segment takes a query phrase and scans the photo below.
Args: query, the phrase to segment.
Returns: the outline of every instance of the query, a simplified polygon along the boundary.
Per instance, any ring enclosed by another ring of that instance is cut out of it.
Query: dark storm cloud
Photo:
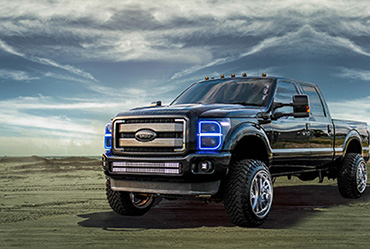
[[[369,45],[365,43],[366,37],[358,37],[358,30],[369,32],[367,16],[360,16],[357,11],[369,6],[363,3],[350,8],[346,5],[335,1],[318,4],[309,1],[304,4],[293,1],[284,1],[277,3],[273,1],[267,1],[263,3],[232,1],[227,3],[208,1],[192,3],[165,2],[161,3],[121,1],[104,4],[100,1],[78,2],[68,2],[62,6],[62,2],[39,2],[19,4],[7,3],[8,6],[17,9],[12,15],[4,15],[0,27],[1,39],[11,44],[17,44],[17,48],[25,48],[30,53],[53,58],[86,61],[96,60],[117,61],[162,61],[185,62],[189,64],[204,65],[223,57],[239,58],[243,53],[248,55],[252,48],[261,44],[259,51],[264,49],[263,45],[270,47],[266,42],[271,41],[282,42],[273,44],[274,47],[296,49],[302,47],[313,51],[328,41],[340,47],[351,45],[356,52],[368,53]],[[297,36],[286,36],[296,32]],[[340,39],[349,39],[347,43]],[[42,50],[38,49],[40,45],[44,46]],[[310,32],[299,31],[303,29]]]

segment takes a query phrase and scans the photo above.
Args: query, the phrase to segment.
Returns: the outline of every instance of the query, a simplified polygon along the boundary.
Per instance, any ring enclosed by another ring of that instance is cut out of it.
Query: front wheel
[[[106,185],[106,191],[107,199],[113,211],[121,215],[132,216],[139,216],[143,215],[150,210],[153,205],[155,199],[154,195],[150,194],[143,194],[127,192],[117,191],[113,191],[111,188],[110,182],[111,181],[107,180]]]
[[[363,194],[366,189],[367,181],[367,168],[366,163],[363,158],[361,154],[353,153],[348,153],[344,158],[339,168],[338,181],[338,187],[341,195],[346,198],[357,199]]]
[[[231,222],[238,226],[247,227],[256,227],[263,224],[269,213],[272,204],[273,196],[273,186],[270,173],[265,164],[261,161],[244,159],[233,163],[230,168],[230,171],[226,180],[224,196],[224,204],[226,212]]]

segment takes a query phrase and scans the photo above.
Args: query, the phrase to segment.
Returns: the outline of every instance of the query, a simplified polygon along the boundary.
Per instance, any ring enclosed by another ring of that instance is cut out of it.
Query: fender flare
[[[342,147],[343,151],[343,156],[345,156],[347,152],[349,144],[354,140],[355,140],[359,143],[360,147],[360,153],[362,153],[362,147],[361,138],[359,134],[356,130],[351,130],[347,135],[345,139]]]
[[[262,140],[262,141],[265,145],[268,159],[272,159],[272,148],[271,148],[269,140],[264,130],[259,126],[254,123],[250,122],[246,122],[238,125],[232,129],[226,137],[225,139],[224,146],[224,150],[233,151],[239,142],[244,138],[248,136],[253,136],[257,137]]]

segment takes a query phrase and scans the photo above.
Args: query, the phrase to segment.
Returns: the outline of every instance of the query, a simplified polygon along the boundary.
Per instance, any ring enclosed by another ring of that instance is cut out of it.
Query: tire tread
[[[132,203],[128,192],[114,191],[111,188],[110,182],[108,179],[106,182],[106,194],[108,202],[113,211],[117,213],[118,214],[126,216],[141,216],[148,212],[151,207],[153,203],[149,206],[147,208],[141,209],[136,208]]]
[[[249,202],[249,198],[246,198],[245,187],[246,182],[251,181],[251,178],[253,178],[253,173],[262,168],[268,172],[269,172],[267,168],[263,162],[255,160],[249,159],[245,159],[238,161],[234,162],[231,167],[226,181],[224,197],[224,203],[226,212],[231,222],[239,226],[244,227],[255,227],[259,226],[263,224],[267,216],[262,219],[258,218],[251,212],[246,211],[246,206],[250,206]]]
[[[348,153],[344,158],[344,159],[339,167],[338,182],[338,188],[341,195],[345,198],[355,199],[359,198],[362,194],[357,190],[356,181],[356,174],[357,164],[359,160],[363,160],[362,156],[361,154],[353,153]]]

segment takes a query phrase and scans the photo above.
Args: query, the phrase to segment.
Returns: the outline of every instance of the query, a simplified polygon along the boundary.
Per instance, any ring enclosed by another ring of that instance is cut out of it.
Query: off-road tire
[[[112,191],[109,179],[107,179],[106,184],[106,193],[108,202],[112,209],[112,210],[118,214],[128,216],[141,216],[148,212],[153,205],[155,201],[155,197],[151,197],[150,201],[141,207],[139,207],[135,206],[132,200],[132,193],[128,192],[118,191]]]
[[[230,170],[227,176],[224,192],[224,204],[226,212],[230,221],[236,225],[243,227],[256,227],[262,225],[265,221],[269,213],[272,204],[273,194],[273,186],[269,170],[263,162],[256,160],[244,159],[242,160],[236,161],[230,166]],[[256,182],[263,183],[264,188],[266,191],[256,195]],[[255,210],[263,206],[262,213],[259,213]],[[256,200],[260,206],[256,208]]]
[[[363,158],[361,154],[353,153],[348,153],[344,158],[341,164],[338,169],[338,186],[340,194],[345,198],[356,199],[360,197],[366,189],[367,180],[366,163]]]

